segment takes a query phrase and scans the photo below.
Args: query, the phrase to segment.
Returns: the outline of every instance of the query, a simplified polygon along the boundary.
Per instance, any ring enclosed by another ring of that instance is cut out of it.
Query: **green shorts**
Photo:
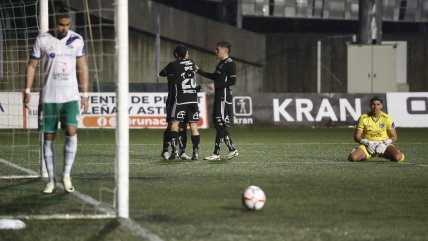
[[[43,133],[55,133],[58,128],[58,122],[62,123],[61,124],[61,129],[65,129],[69,126],[75,126],[77,129],[79,117],[79,106],[78,101],[70,101],[72,102],[60,103],[47,103],[43,104]]]

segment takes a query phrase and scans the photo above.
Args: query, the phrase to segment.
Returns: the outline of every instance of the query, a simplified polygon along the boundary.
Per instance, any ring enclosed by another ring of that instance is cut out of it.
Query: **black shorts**
[[[198,105],[197,103],[193,103],[191,104],[175,105],[172,109],[171,116],[172,120],[177,120],[181,122],[198,122],[199,120],[199,112]]]
[[[226,127],[230,127],[230,118],[232,118],[232,105],[231,103],[227,103],[224,101],[215,101],[213,107],[213,121],[214,125],[222,125]]]

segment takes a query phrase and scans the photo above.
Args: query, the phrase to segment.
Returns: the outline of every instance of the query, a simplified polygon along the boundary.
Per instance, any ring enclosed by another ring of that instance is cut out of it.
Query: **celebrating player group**
[[[182,45],[175,46],[174,54],[175,60],[169,63],[164,69],[160,71],[159,76],[167,77],[168,83],[168,95],[166,107],[168,125],[164,133],[163,148],[161,155],[162,159],[169,160],[179,159],[186,160],[199,160],[199,148],[200,138],[197,123],[199,120],[199,114],[197,93],[201,88],[196,83],[195,72],[214,81],[214,83],[209,84],[208,88],[215,90],[215,97],[213,111],[213,122],[216,128],[216,137],[214,150],[212,155],[205,157],[204,160],[221,160],[220,149],[223,140],[227,146],[230,152],[224,158],[228,160],[238,156],[238,152],[233,143],[227,128],[230,127],[230,118],[232,110],[232,97],[231,86],[235,85],[236,81],[236,65],[229,56],[231,48],[230,43],[222,41],[217,44],[216,49],[216,55],[220,60],[216,68],[214,73],[208,73],[199,69],[189,57],[188,49]],[[186,135],[185,135],[187,123],[189,123],[192,135],[193,153],[190,159],[185,152]],[[171,154],[168,153],[168,147],[170,143],[172,150]]]

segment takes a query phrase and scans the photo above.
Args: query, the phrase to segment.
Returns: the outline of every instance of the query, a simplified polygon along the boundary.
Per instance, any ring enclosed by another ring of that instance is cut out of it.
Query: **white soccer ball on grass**
[[[244,190],[241,197],[242,203],[247,209],[252,210],[261,210],[263,207],[266,201],[266,197],[264,192],[260,187],[254,186],[250,186]]]

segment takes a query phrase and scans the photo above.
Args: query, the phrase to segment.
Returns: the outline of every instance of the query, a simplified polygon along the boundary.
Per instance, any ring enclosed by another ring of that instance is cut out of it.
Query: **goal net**
[[[78,144],[76,157],[71,174],[72,180],[76,190],[72,195],[64,195],[62,184],[64,133],[58,128],[55,140],[55,169],[56,191],[50,195],[41,194],[46,184],[41,144],[43,136],[39,129],[39,92],[42,87],[42,66],[38,66],[32,90],[31,100],[28,110],[23,105],[23,95],[27,65],[32,47],[39,33],[46,30],[55,28],[55,16],[60,6],[69,10],[72,21],[71,29],[81,35],[85,41],[85,49],[90,78],[90,95],[100,91],[100,82],[116,83],[116,49],[114,20],[115,16],[115,7],[112,1],[87,1],[29,0],[5,0],[0,2],[0,187],[1,191],[0,206],[0,217],[37,218],[43,219],[56,218],[94,218],[115,217],[117,208],[116,161],[116,146],[117,134],[113,128],[78,129]],[[43,14],[49,22],[49,26],[43,26]]]

